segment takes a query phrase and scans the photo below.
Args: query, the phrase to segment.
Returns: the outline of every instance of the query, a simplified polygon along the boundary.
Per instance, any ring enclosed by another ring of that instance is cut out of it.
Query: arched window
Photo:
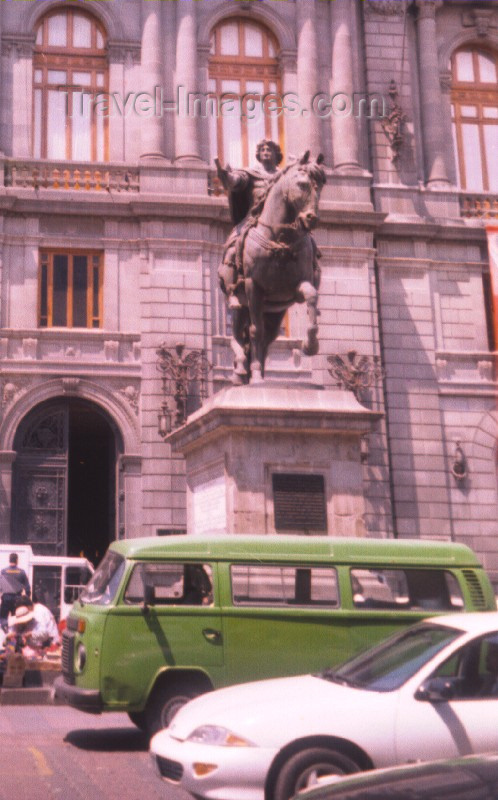
[[[33,155],[37,158],[59,159],[82,161],[103,161],[107,159],[107,119],[99,108],[98,97],[104,98],[108,90],[108,73],[105,32],[100,24],[89,14],[73,8],[66,8],[46,15],[37,26],[33,66]]]
[[[454,53],[451,60],[452,82],[452,118],[455,150],[459,173],[459,186],[468,191],[481,192],[498,191],[498,54],[475,48],[467,47]]]
[[[219,23],[212,33],[209,69],[209,90],[214,102],[209,110],[211,158],[217,157],[235,167],[253,165],[256,143],[264,138],[271,138],[282,145],[282,126],[278,106],[281,95],[280,72],[277,58],[278,46],[275,37],[262,25],[244,19],[231,18]]]

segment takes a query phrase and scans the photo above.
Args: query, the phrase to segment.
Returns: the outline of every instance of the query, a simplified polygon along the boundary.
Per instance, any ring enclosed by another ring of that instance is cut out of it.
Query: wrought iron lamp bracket
[[[384,373],[379,363],[378,357],[368,358],[370,357],[360,355],[354,350],[350,350],[344,355],[330,355],[327,360],[330,365],[328,369],[330,375],[335,380],[337,385],[353,392],[356,399],[360,401],[365,391],[371,386],[383,377]]]
[[[158,413],[158,433],[164,439],[172,429],[183,424],[187,418],[187,406],[189,398],[197,396],[201,402],[207,397],[207,386],[208,376],[211,366],[208,361],[204,350],[192,350],[184,355],[185,345],[177,342],[173,350],[169,348],[166,342],[162,342],[156,351],[157,358],[156,367],[161,374],[162,390],[162,399],[160,409]],[[195,383],[199,383],[197,391],[193,391]],[[174,404],[174,410],[171,411],[170,398]]]

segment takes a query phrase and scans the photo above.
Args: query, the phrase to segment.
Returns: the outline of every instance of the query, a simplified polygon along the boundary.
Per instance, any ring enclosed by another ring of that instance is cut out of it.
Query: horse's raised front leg
[[[264,372],[263,345],[264,324],[263,307],[263,292],[252,279],[246,278],[245,287],[248,304],[250,321],[249,332],[251,351],[251,374],[250,383],[257,383],[262,381]]]
[[[303,339],[302,346],[303,354],[311,356],[317,354],[319,349],[318,334],[318,326],[317,322],[318,312],[317,308],[318,294],[314,286],[309,281],[304,281],[299,285],[296,298],[298,302],[306,302],[308,319],[308,325],[305,338]]]

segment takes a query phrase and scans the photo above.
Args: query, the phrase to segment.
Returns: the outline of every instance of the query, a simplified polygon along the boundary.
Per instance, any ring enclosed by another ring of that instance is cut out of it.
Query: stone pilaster
[[[33,58],[34,36],[30,34],[6,35],[5,33],[2,37],[2,54],[8,58],[3,67],[7,66],[8,74],[12,76],[12,107],[11,111],[12,139],[12,156],[20,158],[32,156],[30,134],[32,127],[32,110]],[[3,100],[8,90],[6,86],[2,86]]]
[[[143,91],[148,92],[151,98],[151,114],[143,119],[141,127],[141,158],[164,158],[163,129],[163,120],[161,115],[156,113],[154,100],[156,96],[157,88],[161,89],[163,83],[162,74],[162,49],[161,10],[162,4],[160,0],[148,0],[147,4],[142,2],[143,23],[142,30],[142,51],[141,56]]]
[[[435,188],[439,185],[445,185],[449,184],[445,161],[445,155],[446,145],[442,120],[441,109],[443,102],[440,81],[437,48],[436,25],[436,10],[441,4],[441,0],[415,0],[418,11],[417,25],[418,29],[418,54],[420,85],[422,125],[422,135],[425,163],[425,176],[427,185]]]
[[[332,137],[333,163],[334,169],[344,172],[356,172],[359,168],[358,143],[358,132],[356,120],[353,111],[353,97],[354,89],[351,26],[353,18],[353,11],[350,0],[335,0],[331,5],[332,27],[332,126]]]
[[[140,455],[134,454],[122,454],[119,459],[119,469],[122,474],[122,490],[124,507],[122,511],[122,516],[119,526],[119,538],[136,538],[143,535],[143,528],[141,516],[142,478],[142,459]]]
[[[300,116],[299,145],[300,152],[310,149],[315,157],[321,151],[320,118],[312,112],[313,99],[318,93],[318,50],[316,24],[316,4],[307,0],[296,0],[298,40],[297,57],[297,84],[299,101],[302,109],[306,111]]]
[[[0,543],[7,543],[11,541],[10,530],[11,499],[12,493],[12,467],[17,455],[16,451],[0,451],[0,486],[4,500],[0,505]]]
[[[175,119],[175,152],[176,160],[200,160],[200,146],[198,132],[198,121],[193,112],[188,99],[198,91],[197,27],[196,14],[196,0],[182,0],[176,3],[177,15],[176,74],[176,97],[178,101],[178,107]]]
[[[278,58],[282,80],[282,88],[284,96],[297,96],[298,91],[297,76],[297,53],[295,49],[280,51]],[[300,131],[295,118],[284,115],[283,119],[287,155],[298,156],[300,147]]]

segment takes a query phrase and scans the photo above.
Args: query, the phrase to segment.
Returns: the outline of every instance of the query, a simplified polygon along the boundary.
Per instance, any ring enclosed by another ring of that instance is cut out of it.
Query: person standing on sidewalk
[[[30,598],[31,592],[30,583],[25,571],[18,566],[18,557],[17,553],[11,553],[9,557],[9,566],[1,570],[0,575],[0,589],[2,593],[0,608],[0,624],[3,625],[7,620],[9,615],[15,611],[17,600],[21,597]]]

